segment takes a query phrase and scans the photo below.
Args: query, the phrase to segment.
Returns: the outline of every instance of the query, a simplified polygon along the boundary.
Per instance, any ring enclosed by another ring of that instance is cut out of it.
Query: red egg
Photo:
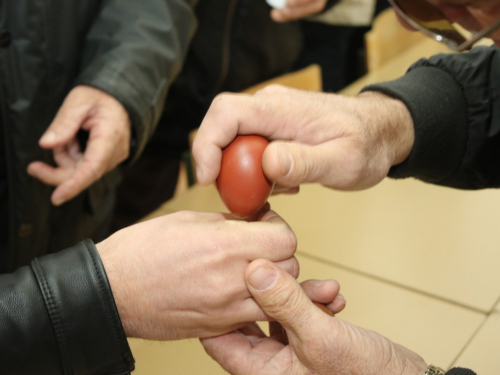
[[[222,154],[221,169],[216,184],[220,195],[230,212],[239,217],[246,217],[255,213],[263,207],[272,191],[273,185],[265,176],[262,167],[262,159],[264,151],[269,142],[263,137],[252,135],[246,135],[242,136],[237,136],[234,141],[223,150]]]

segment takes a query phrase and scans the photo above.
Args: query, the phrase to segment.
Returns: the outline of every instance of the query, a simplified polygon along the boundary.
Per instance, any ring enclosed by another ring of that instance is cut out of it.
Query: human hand
[[[286,336],[279,330],[270,331],[271,337],[266,337],[255,324],[231,333],[217,337],[202,340],[203,345],[208,354],[232,375],[251,375],[255,374],[268,375],[360,374],[367,375],[375,374],[422,375],[428,366],[419,355],[393,342],[379,334],[353,325],[337,318],[328,316],[315,307],[299,285],[295,280],[270,262],[258,259],[250,264],[245,273],[246,282],[252,295],[265,312],[283,326]]]
[[[73,198],[123,161],[128,157],[130,148],[131,126],[129,117],[127,112],[120,102],[108,94],[96,88],[85,86],[78,86],[69,93],[52,123],[39,141],[40,146],[45,149],[52,149],[56,168],[39,161],[32,162],[28,167],[28,174],[49,185],[56,186],[51,198],[52,202],[56,207]],[[85,151],[82,153],[76,136],[80,129],[90,132]]]
[[[251,297],[244,280],[245,269],[252,260],[263,257],[272,261],[294,276],[298,275],[298,263],[293,256],[296,248],[296,238],[287,224],[274,212],[268,210],[252,222],[234,220],[230,214],[212,213],[180,212],[137,224],[119,231],[96,246],[101,256],[119,312],[127,336],[158,340],[170,340],[194,337],[205,337],[223,334],[241,327],[253,321],[269,319]],[[311,295],[317,289],[310,286]]]
[[[338,190],[357,190],[370,187],[381,181],[387,174],[390,167],[404,161],[411,151],[414,137],[413,123],[408,110],[402,102],[377,92],[367,92],[355,97],[348,97],[332,94],[309,92],[272,85],[252,96],[241,94],[221,94],[215,98],[198,131],[193,146],[193,155],[196,161],[198,182],[203,186],[215,182],[220,170],[222,149],[228,145],[237,135],[252,134],[260,135],[273,142],[267,146],[263,156],[263,170],[267,177],[276,183],[274,192],[297,192],[300,184],[316,182]]]
[[[276,8],[271,10],[271,17],[274,21],[279,23],[291,21],[296,20],[317,14],[321,12],[326,7],[327,0],[287,0],[285,6],[281,8]]]

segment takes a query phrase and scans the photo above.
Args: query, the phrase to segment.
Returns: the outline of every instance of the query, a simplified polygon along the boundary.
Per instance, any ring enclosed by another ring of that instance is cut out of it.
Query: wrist
[[[428,365],[424,359],[420,355],[413,351],[398,344],[394,344],[401,360],[400,362],[400,367],[396,373],[404,375],[423,375],[427,369]]]
[[[136,337],[133,321],[130,316],[131,312],[126,303],[126,296],[130,294],[126,291],[127,287],[127,283],[121,276],[120,268],[111,249],[109,247],[106,240],[95,245],[100,257],[109,282],[112,293],[124,331],[127,337]]]
[[[409,155],[413,147],[415,136],[413,120],[409,111],[405,104],[399,100],[376,91],[367,91],[360,94],[358,98],[366,102],[368,108],[362,112],[369,117],[365,123],[374,124],[374,129],[379,133],[378,136],[382,143],[383,143],[392,166],[402,163]]]
[[[425,371],[427,371],[429,367],[423,360],[416,363],[411,363],[411,365],[408,365],[408,371],[405,371],[404,374],[409,375],[430,375]]]

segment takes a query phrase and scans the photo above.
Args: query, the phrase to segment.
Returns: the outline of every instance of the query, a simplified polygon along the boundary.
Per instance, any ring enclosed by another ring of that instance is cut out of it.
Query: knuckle
[[[368,162],[363,152],[362,153],[359,149],[350,153],[349,157],[343,167],[346,178],[347,184],[351,186],[356,186],[362,183],[366,176],[368,168]]]
[[[178,223],[183,223],[183,224],[199,222],[200,220],[200,215],[198,212],[183,210],[184,211],[179,211],[167,216],[173,217],[172,218]]]
[[[227,93],[219,93],[213,100],[207,113],[207,115],[212,116],[217,118],[218,116],[226,114],[226,110],[231,103],[232,99],[232,95]]]
[[[271,84],[256,92],[255,96],[274,96],[278,95],[284,91],[285,87],[281,85],[277,84]]]
[[[296,235],[288,226],[287,234],[285,237],[285,242],[286,248],[292,251],[295,251],[297,247],[298,243]]]
[[[100,179],[103,176],[104,172],[103,163],[99,163],[96,165],[89,165],[88,172],[89,179],[96,181]]]
[[[295,278],[296,278],[299,276],[300,272],[300,267],[299,263],[295,257],[294,256],[291,260],[289,270],[288,272]]]
[[[284,251],[286,255],[292,255],[296,252],[298,242],[295,234],[290,228],[287,224],[283,223],[282,226],[283,227],[281,236],[279,236],[279,243],[276,245]]]

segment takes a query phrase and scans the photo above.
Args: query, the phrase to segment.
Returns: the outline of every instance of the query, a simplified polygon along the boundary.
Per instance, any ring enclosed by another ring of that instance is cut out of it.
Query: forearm
[[[408,73],[396,81],[368,86],[365,90],[375,90],[398,99],[405,103],[413,119],[415,139],[411,151],[402,163],[395,163],[389,174],[390,177],[399,178],[414,177],[432,183],[438,183],[454,173],[458,168],[464,153],[467,136],[467,122],[465,110],[466,104],[453,78],[439,69],[431,67],[424,67]]]
[[[90,241],[85,241],[74,247],[58,253],[39,258],[32,262],[31,267],[22,267],[14,273],[0,276],[0,361],[2,365],[2,373],[9,374],[61,373],[88,374],[123,374],[134,370],[133,358],[125,338],[103,267],[96,250]]]
[[[500,56],[498,48],[478,48],[466,54],[454,55],[439,55],[427,60],[422,60],[416,63],[405,76],[395,81],[368,86],[364,91],[378,91],[399,99],[405,103],[412,115],[415,129],[415,143],[410,155],[403,163],[391,169],[389,176],[397,178],[414,177],[432,183],[466,189],[476,189],[500,186],[500,164],[490,162],[499,156],[500,139],[497,135],[500,131],[500,99],[497,94],[500,84]]]

